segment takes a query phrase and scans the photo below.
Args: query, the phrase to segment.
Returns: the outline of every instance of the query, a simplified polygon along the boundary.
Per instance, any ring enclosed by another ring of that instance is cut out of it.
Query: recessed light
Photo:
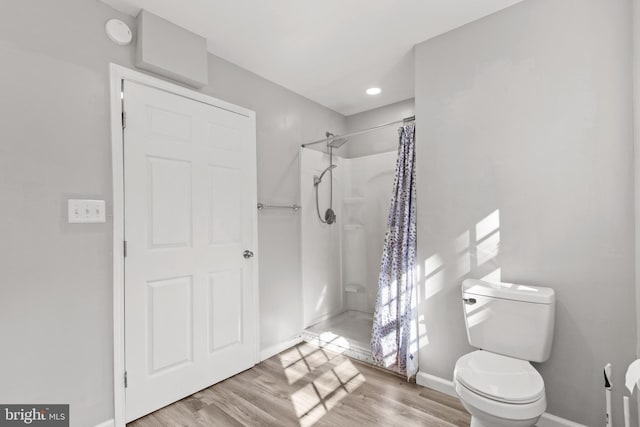
[[[381,93],[381,89],[377,87],[374,87],[367,89],[366,92],[368,95],[377,95]]]

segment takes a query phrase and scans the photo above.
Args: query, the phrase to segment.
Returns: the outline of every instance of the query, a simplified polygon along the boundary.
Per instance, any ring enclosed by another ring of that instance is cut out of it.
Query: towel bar
[[[301,209],[301,206],[297,205],[298,204],[288,205],[271,205],[260,203],[257,204],[257,208],[258,210],[271,209],[290,209],[297,212],[297,211]]]

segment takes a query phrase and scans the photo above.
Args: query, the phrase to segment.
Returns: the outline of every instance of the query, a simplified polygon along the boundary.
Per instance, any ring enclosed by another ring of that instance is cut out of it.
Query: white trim
[[[634,259],[635,263],[636,323],[636,357],[640,357],[640,308],[640,266],[640,73],[640,0],[633,0],[632,5],[632,59],[633,91],[633,119],[634,163],[634,191],[635,253]],[[636,393],[636,400],[635,398],[637,417],[640,421],[640,393]]]
[[[634,165],[634,208],[635,230],[635,274],[636,306],[640,308],[640,74],[640,0],[633,0],[632,4],[633,34],[632,54],[633,98],[632,108],[633,114]],[[636,332],[637,336],[636,351],[636,355],[640,358],[640,310],[636,310]],[[638,413],[640,418],[640,405],[638,405]],[[640,400],[640,393],[638,397]]]
[[[299,303],[298,301],[300,311],[299,324],[300,330],[303,331],[306,329],[305,323],[304,290],[304,272],[303,270],[304,266],[303,259],[304,255],[303,251],[304,235],[303,237],[304,231],[302,227],[302,215],[296,215],[297,226],[300,231],[299,245],[298,246],[300,252],[299,275],[298,286],[300,298]],[[298,166],[298,187],[297,200],[299,201],[299,205],[302,206],[302,173],[301,175],[302,167],[302,147],[297,150],[298,154]]]
[[[586,427],[586,426],[569,420],[552,415],[548,413],[544,413],[536,425],[538,427]]]
[[[277,354],[302,342],[302,335],[297,335],[295,337],[283,342],[271,346],[266,348],[260,352],[260,361],[263,361],[272,357]]]
[[[421,386],[432,389],[453,397],[458,397],[455,391],[454,382],[440,377],[428,374],[424,372],[418,372],[416,379],[416,383]],[[536,425],[538,427],[586,427],[586,426],[548,413],[544,413]]]
[[[120,92],[123,78],[120,67],[110,64],[110,99],[112,152],[113,232],[113,292],[114,356],[114,426],[125,426],[126,413],[125,408],[124,374],[125,370],[124,347],[124,252],[123,244],[124,228],[124,199],[123,160],[123,140],[121,120],[122,108]]]
[[[417,374],[416,379],[416,383],[421,386],[435,390],[440,392],[457,398],[453,381],[451,381],[419,371]]]
[[[124,229],[124,192],[123,137],[121,121],[122,113],[121,90],[122,79],[158,89],[191,99],[246,116],[251,120],[252,131],[255,136],[255,112],[226,102],[141,72],[111,63],[109,67],[110,81],[110,111],[112,154],[113,228],[113,314],[114,336],[114,417],[113,424],[100,425],[100,427],[124,427],[126,417],[124,380],[125,364],[124,341],[124,255],[123,251]],[[259,322],[259,308],[258,259],[256,256],[253,269],[254,278],[256,321]],[[260,361],[260,344],[259,328],[256,328],[255,363]],[[254,244],[258,247],[257,214],[253,223]],[[257,165],[256,157],[247,160]],[[257,187],[257,178],[252,180]]]
[[[96,427],[113,427],[115,426],[115,422],[114,419],[110,419],[110,420],[105,421],[95,426]]]
[[[253,248],[254,255],[252,267],[254,294],[254,301],[255,319],[256,323],[254,352],[255,356],[254,363],[257,364],[261,362],[260,317],[260,308],[259,261],[261,257],[259,249],[259,235],[257,210],[258,198],[258,190],[257,185],[258,181],[257,174],[258,169],[257,156],[257,138],[256,117],[255,112],[235,106],[236,112],[245,111],[250,118],[250,131],[255,149],[251,151],[253,157],[246,160],[254,165],[250,170],[252,186],[252,193],[255,197],[250,206],[257,207],[254,212],[252,224]]]

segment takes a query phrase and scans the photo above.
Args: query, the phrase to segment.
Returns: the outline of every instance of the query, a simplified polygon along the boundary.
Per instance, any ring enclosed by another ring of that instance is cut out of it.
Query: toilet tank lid
[[[474,279],[465,279],[462,284],[462,288],[463,294],[469,294],[525,302],[543,304],[551,304],[555,302],[555,294],[554,290],[550,288],[508,283],[500,282],[492,282]]]

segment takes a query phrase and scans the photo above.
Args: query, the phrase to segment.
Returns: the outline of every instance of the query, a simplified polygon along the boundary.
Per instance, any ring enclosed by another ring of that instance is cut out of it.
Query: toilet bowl
[[[464,355],[457,361],[454,374],[455,390],[462,403],[472,416],[471,427],[527,427],[534,426],[546,409],[546,400],[543,380],[539,373],[526,361],[521,360],[480,350]]]
[[[462,285],[462,298],[466,329],[469,343],[478,349],[459,358],[455,365],[454,378],[455,390],[462,403],[472,416],[471,427],[533,427],[546,409],[546,398],[543,378],[529,362],[545,362],[550,356],[555,320],[555,293],[553,289],[534,286],[466,279]]]

